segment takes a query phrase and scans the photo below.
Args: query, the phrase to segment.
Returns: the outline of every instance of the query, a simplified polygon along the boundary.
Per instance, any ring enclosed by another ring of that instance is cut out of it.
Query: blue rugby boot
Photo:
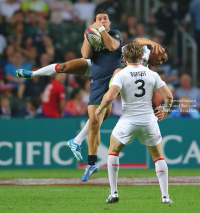
[[[87,181],[91,178],[92,174],[97,173],[99,171],[99,167],[98,164],[94,164],[96,165],[89,165],[86,167],[84,175],[82,177],[81,181],[83,181],[83,182]]]
[[[32,72],[27,70],[22,69],[18,69],[17,71],[16,69],[16,76],[20,78],[22,78],[31,79],[32,77],[31,78]]]
[[[72,139],[68,141],[67,144],[73,153],[75,157],[78,161],[82,161],[83,159],[82,155],[81,154],[81,150],[82,146],[74,142],[74,139]]]
[[[119,201],[118,193],[116,192],[115,191],[113,195],[110,194],[108,198],[107,200],[106,198],[106,203],[115,203]]]

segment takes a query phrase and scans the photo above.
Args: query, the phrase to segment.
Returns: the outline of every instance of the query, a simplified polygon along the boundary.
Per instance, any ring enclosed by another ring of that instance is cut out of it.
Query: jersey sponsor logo
[[[136,72],[130,72],[132,78],[133,77],[142,76],[146,76],[146,71],[138,71]]]
[[[107,49],[107,47],[103,44],[102,46],[98,47],[94,47],[94,51],[96,52],[101,51]]]

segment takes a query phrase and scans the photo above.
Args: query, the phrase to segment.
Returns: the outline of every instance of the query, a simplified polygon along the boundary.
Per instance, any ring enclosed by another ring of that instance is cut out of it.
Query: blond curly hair
[[[126,57],[126,61],[130,63],[138,63],[140,60],[142,56],[143,51],[143,47],[140,45],[136,43],[131,43],[127,45],[124,50],[124,56]]]

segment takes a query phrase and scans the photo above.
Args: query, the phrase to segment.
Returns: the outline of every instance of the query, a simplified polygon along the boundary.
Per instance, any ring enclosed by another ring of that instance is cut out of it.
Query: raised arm
[[[82,57],[86,59],[91,59],[93,54],[93,48],[85,38],[81,49],[81,51]]]
[[[163,47],[157,43],[145,38],[136,38],[134,41],[134,43],[137,43],[143,46],[149,45],[152,46],[153,50],[152,52],[157,53],[163,53],[165,51]]]
[[[93,22],[95,23],[91,26],[91,28],[95,28],[95,29],[99,30],[99,28],[101,29],[100,32],[101,35],[103,40],[104,45],[106,46],[109,51],[114,51],[118,49],[120,45],[120,42],[112,37],[110,36],[101,23],[97,22]]]

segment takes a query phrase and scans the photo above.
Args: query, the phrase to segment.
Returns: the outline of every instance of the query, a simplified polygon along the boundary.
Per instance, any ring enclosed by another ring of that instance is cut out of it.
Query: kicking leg
[[[105,201],[108,203],[113,203],[118,202],[119,199],[118,194],[117,185],[119,166],[119,155],[120,151],[124,148],[125,145],[123,144],[117,139],[112,135],[111,134],[110,143],[110,148],[107,165],[108,167],[108,174],[110,186],[110,194],[107,200]]]
[[[82,58],[80,59],[75,59],[64,63],[58,64],[52,64],[42,68],[36,71],[31,72],[26,70],[20,69],[16,71],[16,74],[18,77],[25,78],[29,79],[38,76],[49,76],[54,75],[58,73],[62,73],[80,75],[85,75],[86,72],[88,68],[88,61]]]
[[[162,151],[162,143],[161,141],[158,145],[154,146],[149,146],[148,148],[153,159],[155,164],[156,174],[158,178],[162,195],[162,202],[165,203],[173,203],[170,199],[168,193],[168,168],[163,156]]]

